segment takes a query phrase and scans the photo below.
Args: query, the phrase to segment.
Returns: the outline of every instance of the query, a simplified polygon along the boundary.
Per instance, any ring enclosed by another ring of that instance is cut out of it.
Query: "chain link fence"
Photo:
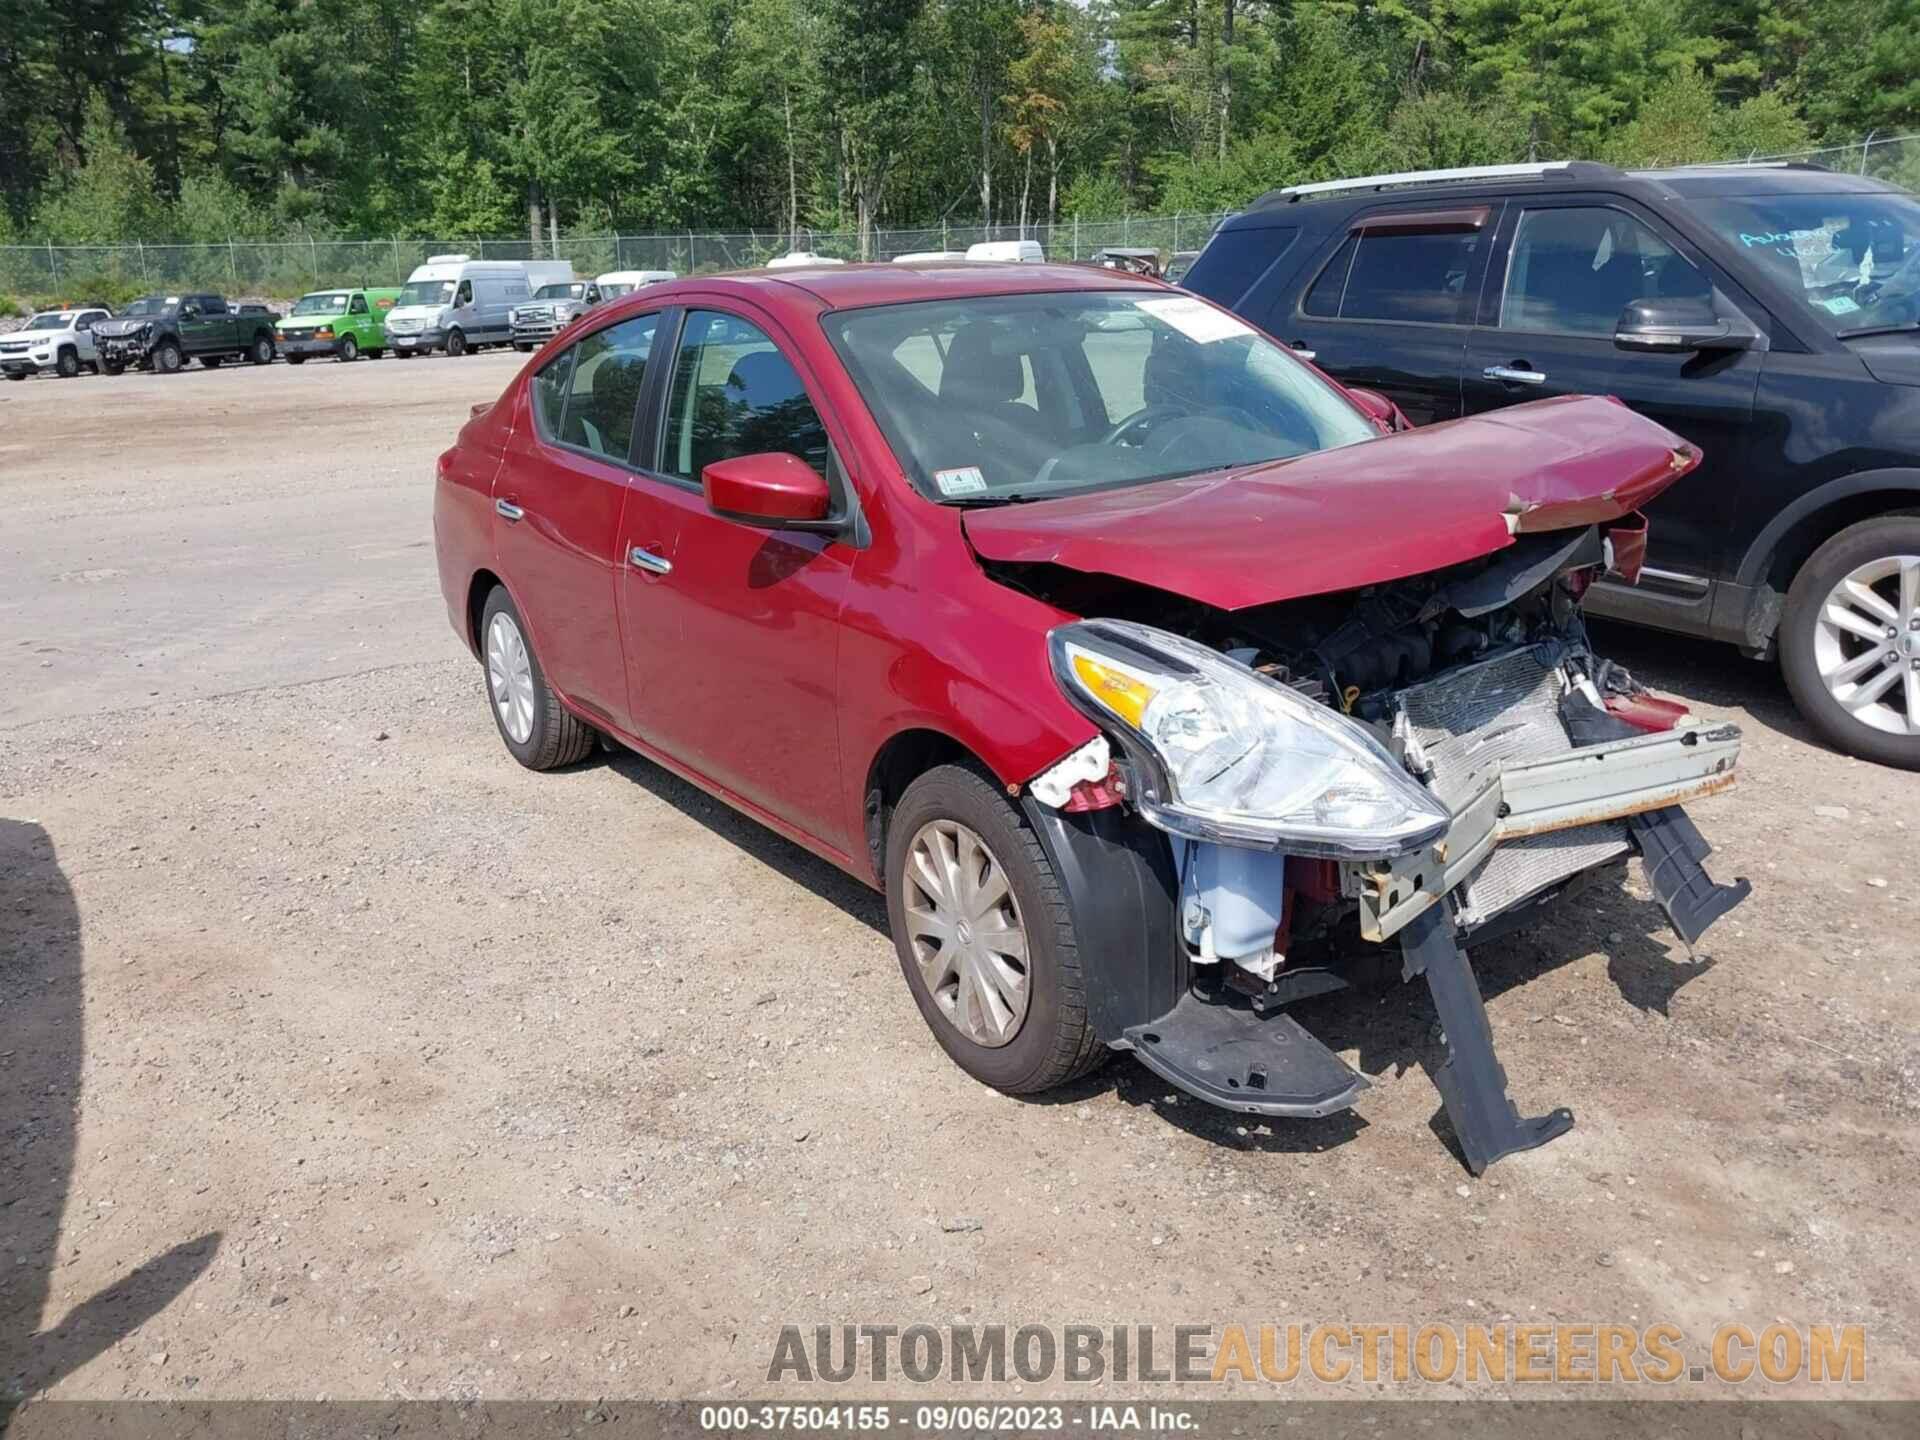
[[[568,261],[582,277],[623,269],[656,269],[688,274],[752,267],[795,248],[846,260],[861,258],[860,238],[853,232],[802,232],[797,236],[769,230],[732,233],[690,232],[558,238],[558,242],[482,238],[335,240],[307,237],[271,242],[0,247],[0,293],[47,300],[117,301],[137,293],[206,289],[241,297],[288,299],[312,289],[349,285],[397,285],[432,254],[460,253],[479,259]],[[1163,258],[1201,246],[1222,215],[1178,213],[1020,227],[943,225],[874,231],[869,256],[880,261],[911,253],[961,251],[978,241],[1037,239],[1050,258],[1083,260],[1110,246],[1153,247]],[[1853,144],[1770,156],[1749,156],[1750,163],[1806,161],[1920,190],[1920,136],[1869,134]]]
[[[0,292],[53,300],[114,300],[136,292],[218,291],[236,297],[290,298],[319,287],[398,285],[432,254],[463,254],[485,260],[557,259],[570,262],[577,275],[590,276],[614,270],[653,269],[688,274],[753,267],[795,248],[851,261],[860,257],[859,237],[853,232],[804,232],[792,239],[783,232],[689,233],[560,237],[556,243],[516,239],[434,239],[237,241],[220,243],[0,247]],[[1164,258],[1181,249],[1198,249],[1222,216],[1215,214],[1179,214],[1028,226],[947,226],[875,230],[870,256],[878,260],[927,251],[961,251],[976,242],[1025,238],[1038,239],[1050,258],[1085,259],[1107,246],[1153,246]]]

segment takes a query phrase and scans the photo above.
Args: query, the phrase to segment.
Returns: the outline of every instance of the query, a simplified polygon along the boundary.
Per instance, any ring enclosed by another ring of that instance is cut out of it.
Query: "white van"
[[[573,279],[572,267],[565,262],[475,261],[463,254],[436,255],[414,270],[384,323],[388,344],[401,359],[443,348],[448,355],[462,355],[482,345],[511,343],[510,310],[529,299],[534,283]]]
[[[925,251],[904,253],[893,257],[892,264],[913,264],[963,261],[968,258],[967,253],[962,251]]]
[[[610,299],[625,295],[652,284],[663,283],[677,278],[677,273],[670,270],[619,270],[598,275],[596,282],[600,287],[603,298]]]
[[[1044,250],[1038,241],[1030,239],[1007,241],[981,242],[970,245],[966,252],[966,259],[973,261],[989,261],[1035,263],[1045,263]]]
[[[765,268],[774,269],[815,266],[837,266],[846,264],[844,260],[807,251],[795,251],[767,260]]]

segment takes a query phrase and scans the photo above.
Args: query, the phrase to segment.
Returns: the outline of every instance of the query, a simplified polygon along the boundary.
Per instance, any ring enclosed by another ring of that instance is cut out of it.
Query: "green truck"
[[[364,355],[380,359],[387,347],[383,320],[402,292],[397,288],[341,288],[312,292],[302,297],[278,323],[275,336],[279,351],[289,364],[299,365],[309,358],[329,355],[346,362]]]

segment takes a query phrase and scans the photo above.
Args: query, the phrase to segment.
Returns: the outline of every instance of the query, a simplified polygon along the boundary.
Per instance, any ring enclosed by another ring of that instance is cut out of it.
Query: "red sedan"
[[[603,740],[634,749],[883,891],[905,979],[938,1041],[970,1075],[1014,1094],[1057,1086],[1123,1049],[1201,1099],[1254,1114],[1319,1116],[1352,1104],[1367,1082],[1285,1013],[1289,1002],[1356,983],[1381,944],[1431,987],[1449,1045],[1437,1083],[1472,1168],[1566,1129],[1568,1111],[1523,1119],[1508,1099],[1464,947],[1528,920],[1569,888],[1642,854],[1653,889],[1689,942],[1747,891],[1705,877],[1707,846],[1677,804],[1731,784],[1740,736],[1648,695],[1588,647],[1578,600],[1604,570],[1633,576],[1646,538],[1636,507],[1694,467],[1699,456],[1669,432],[1604,399],[1564,398],[1411,432],[1382,398],[1343,388],[1228,313],[1155,281],[1087,267],[967,265],[796,269],[669,282],[590,313],[550,343],[439,459],[435,511],[438,565],[453,628],[484,664],[489,701],[506,749],[535,770],[580,762]]]

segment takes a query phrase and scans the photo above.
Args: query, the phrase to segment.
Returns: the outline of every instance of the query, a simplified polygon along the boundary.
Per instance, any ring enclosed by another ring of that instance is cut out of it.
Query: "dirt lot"
[[[1920,997],[1919,778],[1847,761],[1811,744],[1771,670],[1710,647],[1610,631],[1610,649],[1651,681],[1747,728],[1743,785],[1696,809],[1721,878],[1750,875],[1757,894],[1689,961],[1638,880],[1586,896],[1551,926],[1476,955],[1501,1053],[1522,1108],[1574,1107],[1574,1132],[1473,1182],[1431,1130],[1436,1032],[1419,987],[1321,1001],[1303,1018],[1375,1080],[1356,1113],[1316,1123],[1254,1124],[1175,1097],[1127,1059],[1047,1103],[1020,1103],[971,1084],[931,1043],[900,979],[875,896],[636,758],[603,759],[551,777],[521,771],[493,735],[476,668],[446,629],[431,565],[429,466],[474,401],[496,395],[512,356],[0,385],[0,1282],[0,1382],[71,1397],[734,1395],[759,1391],[781,1323],[1677,1322],[1697,1350],[1721,1321],[1865,1324],[1869,1396],[1920,1396]],[[1352,1381],[1325,1394],[1412,1392]]]

